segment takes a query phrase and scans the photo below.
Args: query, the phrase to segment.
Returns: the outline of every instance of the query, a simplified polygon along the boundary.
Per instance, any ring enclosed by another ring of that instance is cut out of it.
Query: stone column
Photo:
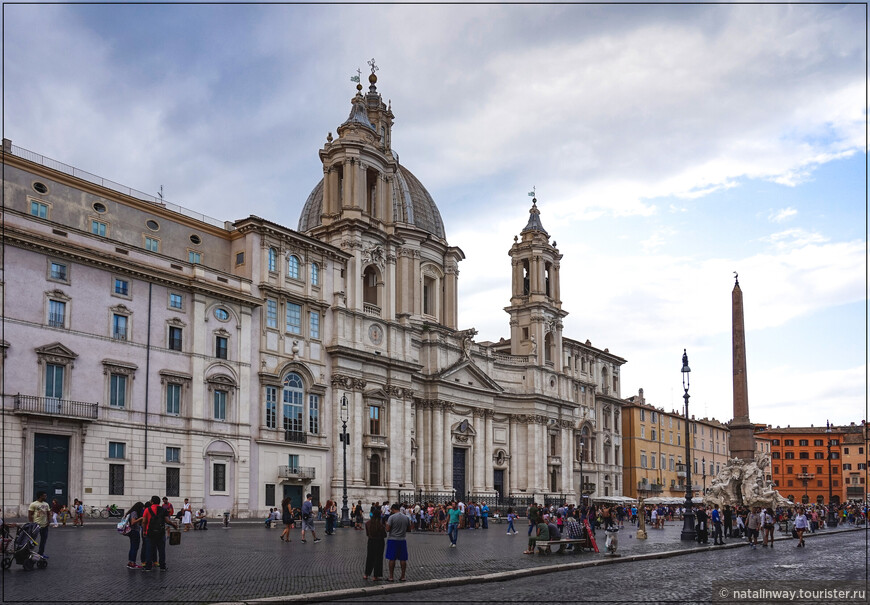
[[[443,457],[442,464],[438,466],[443,467],[443,480],[442,484],[446,487],[452,488],[453,483],[452,476],[453,470],[452,453],[451,418],[452,405],[444,402],[443,406],[442,417],[443,427],[442,431],[443,447]]]
[[[543,453],[543,465],[546,470],[546,452],[539,448],[539,440],[538,436],[540,425],[536,423],[533,417],[527,421],[527,449],[528,455],[526,458],[525,465],[528,470],[527,490],[531,493],[537,492],[540,488],[539,479],[541,465],[542,461],[541,459]]]
[[[494,490],[493,479],[493,464],[492,460],[493,452],[493,412],[490,410],[485,410],[485,434],[486,438],[484,456],[484,479],[483,483],[487,492],[491,492]]]
[[[561,302],[560,283],[560,267],[558,263],[554,263],[551,267],[551,281],[552,297],[555,302]]]
[[[351,420],[349,423],[348,432],[354,436],[350,439],[351,445],[348,453],[351,459],[348,464],[349,476],[348,483],[364,483],[365,476],[364,469],[365,459],[363,454],[362,441],[362,436],[365,431],[363,410],[364,404],[361,393],[352,390],[351,394]]]
[[[474,410],[474,426],[476,434],[474,438],[473,448],[473,468],[472,491],[476,494],[482,491],[484,487],[483,476],[484,478],[484,459],[486,447],[486,439],[485,422],[483,416],[484,410]]]
[[[734,417],[731,426],[731,456],[748,461],[755,460],[755,446],[754,427],[751,423],[749,418],[747,378],[743,302],[742,292],[735,277],[735,283],[732,293],[732,340],[733,362],[733,413]]]
[[[518,423],[514,415],[510,415],[508,424],[510,453],[509,466],[509,475],[507,483],[505,487],[506,495],[516,491],[520,487],[519,456]]]
[[[432,429],[431,434],[432,437],[430,462],[432,474],[432,489],[436,491],[443,491],[444,483],[444,467],[445,461],[443,460],[444,452],[443,450],[444,446],[444,413],[439,401],[430,401],[430,413]]]

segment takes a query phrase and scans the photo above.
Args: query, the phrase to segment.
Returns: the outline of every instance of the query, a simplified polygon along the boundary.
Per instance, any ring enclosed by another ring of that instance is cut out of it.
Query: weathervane
[[[532,191],[531,190],[528,194],[529,197],[533,197],[533,203],[536,203],[536,188],[537,187],[533,186]]]
[[[380,69],[375,65],[375,60],[373,57],[371,60],[367,62],[371,69],[371,74],[376,74],[374,73]]]
[[[738,273],[735,271],[734,273],[733,271],[735,278],[735,285],[739,285],[738,277]]]
[[[360,91],[362,90],[362,86],[360,82],[361,75],[361,71],[358,67],[357,71],[357,75],[350,78],[351,81],[357,83],[357,90]]]

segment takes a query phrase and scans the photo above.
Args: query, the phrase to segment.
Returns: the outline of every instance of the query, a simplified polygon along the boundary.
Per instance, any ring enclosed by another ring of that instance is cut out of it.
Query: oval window
[[[201,239],[198,235],[192,234],[189,239],[193,244],[198,245],[201,243]]]
[[[97,202],[93,204],[93,209],[98,213],[102,213],[106,212],[107,209],[105,205],[99,202]]]
[[[44,183],[40,182],[34,182],[32,186],[34,190],[41,194],[45,194],[48,193],[48,188]]]
[[[155,231],[159,230],[159,224],[154,220],[148,220],[147,222],[146,220],[146,225],[150,230]]]
[[[228,311],[222,308],[216,308],[214,312],[214,316],[221,321],[226,321],[229,319],[229,315]]]

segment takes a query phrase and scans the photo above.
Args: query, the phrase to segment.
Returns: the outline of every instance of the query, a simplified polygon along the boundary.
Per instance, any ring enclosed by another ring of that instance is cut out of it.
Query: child
[[[513,524],[515,519],[518,517],[514,513],[512,508],[509,507],[507,517],[508,522],[507,535],[514,535],[518,533],[515,529]]]

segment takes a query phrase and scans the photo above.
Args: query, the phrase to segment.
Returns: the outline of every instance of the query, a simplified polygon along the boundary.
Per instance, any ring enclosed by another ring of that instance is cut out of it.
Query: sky
[[[543,224],[560,251],[565,336],[622,356],[622,397],[643,388],[648,404],[682,410],[681,355],[687,349],[691,368],[690,414],[727,421],[732,417],[731,294],[736,270],[744,293],[750,414],[753,422],[795,426],[858,423],[867,416],[866,7],[859,5],[5,5],[4,10],[3,135],[17,145],[152,195],[163,186],[165,200],[224,221],[255,214],[295,229],[304,201],[323,175],[317,151],[348,115],[355,86],[349,78],[376,58],[379,91],[394,109],[393,149],[430,192],[441,211],[450,245],[461,247],[459,329],[477,328],[479,342],[509,336],[510,246],[527,221],[534,187]]]

